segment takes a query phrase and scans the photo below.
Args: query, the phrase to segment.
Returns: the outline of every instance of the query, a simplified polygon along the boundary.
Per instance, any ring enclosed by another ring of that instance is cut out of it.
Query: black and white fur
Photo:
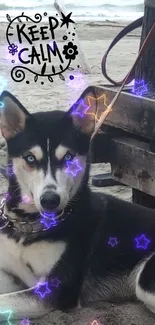
[[[26,215],[31,219],[44,211],[47,204],[47,210],[53,210],[58,216],[60,211],[64,210],[64,221],[46,231],[34,234],[15,231],[10,228],[4,229],[0,233],[0,310],[13,309],[13,318],[18,319],[24,317],[38,317],[45,314],[54,309],[67,310],[71,308],[100,300],[107,301],[115,301],[139,299],[151,310],[155,313],[155,211],[108,196],[97,193],[92,193],[88,185],[89,169],[89,157],[90,137],[94,129],[96,109],[95,100],[93,101],[88,113],[81,118],[78,114],[72,114],[74,108],[79,113],[83,111],[82,101],[78,101],[67,113],[60,111],[45,112],[30,114],[15,97],[6,91],[2,93],[0,100],[5,104],[1,112],[1,131],[7,142],[9,163],[13,164],[14,174],[9,177],[9,191],[11,199],[6,202],[5,213],[9,218],[24,219]],[[38,281],[50,281],[57,277],[61,284],[43,299],[33,292]],[[75,177],[65,172],[65,155],[70,155],[73,159],[77,159],[82,167],[82,171]],[[151,241],[147,250],[137,249],[134,238],[140,236],[143,232]],[[86,105],[89,96],[95,96],[93,87],[88,87],[81,96]],[[112,247],[107,244],[110,237],[118,237],[118,245]],[[27,195],[31,200],[27,203],[22,203],[22,195]],[[66,214],[68,207],[72,209],[70,214]]]

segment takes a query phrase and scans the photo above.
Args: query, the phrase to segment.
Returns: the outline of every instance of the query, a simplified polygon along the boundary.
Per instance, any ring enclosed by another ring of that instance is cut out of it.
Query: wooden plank
[[[75,34],[74,36],[75,44],[77,45],[79,54],[81,69],[81,71],[85,74],[91,74],[91,68],[90,68],[86,58],[80,44],[80,42],[76,33],[72,25],[73,24],[69,24],[69,29],[68,27],[67,31],[68,37],[72,43],[72,36],[73,32]],[[58,12],[61,18],[62,18],[62,12],[66,17],[67,13],[65,6],[63,2],[59,0],[54,0],[54,6]],[[68,33],[69,31],[70,33],[69,35]]]
[[[130,93],[122,92],[119,97],[114,106],[112,111],[108,115],[104,123],[105,124],[114,127],[119,128],[127,132],[142,136],[148,139],[155,139],[155,100],[147,99],[149,98],[139,97]],[[109,88],[104,87],[100,87],[94,86],[96,93],[96,97],[98,98],[104,94],[105,94],[106,98],[106,105],[104,105],[104,98],[98,99],[97,101],[98,117],[100,117],[102,113],[105,109],[107,105],[111,102],[115,95],[117,90]]]
[[[111,144],[110,148],[111,154],[111,161],[112,175],[114,179],[120,182],[150,195],[155,196],[155,153],[150,152],[148,144],[134,139],[128,138],[118,138],[111,140]]]
[[[147,194],[136,189],[132,189],[132,202],[138,204],[142,205],[149,208],[155,209],[155,197]]]

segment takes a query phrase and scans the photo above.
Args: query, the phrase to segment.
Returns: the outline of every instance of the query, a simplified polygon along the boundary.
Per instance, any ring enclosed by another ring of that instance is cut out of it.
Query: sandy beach
[[[76,29],[80,42],[88,63],[91,68],[91,74],[84,75],[78,71],[73,72],[76,74],[75,82],[66,82],[57,77],[55,78],[53,83],[46,81],[43,87],[40,82],[31,82],[27,85],[25,82],[17,83],[12,80],[10,74],[11,68],[10,57],[8,56],[5,32],[6,32],[7,23],[1,23],[0,44],[0,74],[7,79],[7,90],[17,97],[30,112],[54,110],[56,109],[67,110],[72,103],[76,101],[84,89],[89,85],[98,85],[107,83],[102,74],[101,69],[101,60],[106,50],[113,39],[118,33],[127,23],[119,22],[84,22],[76,24]],[[74,313],[68,314],[56,312],[42,320],[34,322],[35,325],[40,324],[75,325],[91,325],[93,319],[98,319],[100,325],[109,325],[145,324],[154,325],[154,319],[151,314],[132,304],[128,304],[118,307],[110,304],[108,307],[104,305],[103,311],[88,309]],[[114,49],[111,53],[108,60],[108,72],[110,76],[116,80],[121,80],[127,73],[133,64],[138,52],[141,30],[137,29],[122,40]],[[104,188],[93,188],[93,190],[106,192],[126,200],[131,200],[131,189],[123,186],[115,186]],[[91,171],[91,175],[107,172],[110,168],[109,164],[93,164]],[[6,161],[6,151],[0,150],[0,166]],[[1,184],[0,195],[6,190],[6,183],[3,177],[1,177]],[[78,56],[74,66],[80,64]]]

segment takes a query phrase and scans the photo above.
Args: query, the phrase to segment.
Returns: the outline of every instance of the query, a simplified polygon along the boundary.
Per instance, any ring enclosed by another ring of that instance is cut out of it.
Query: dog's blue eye
[[[25,157],[24,156],[25,161],[30,165],[34,164],[35,162],[35,157],[33,155],[29,155]]]
[[[74,156],[72,154],[68,153],[64,156],[64,160],[66,161],[70,161],[73,160]]]
[[[33,162],[34,161],[34,157],[32,156],[30,156],[26,159],[30,162]]]

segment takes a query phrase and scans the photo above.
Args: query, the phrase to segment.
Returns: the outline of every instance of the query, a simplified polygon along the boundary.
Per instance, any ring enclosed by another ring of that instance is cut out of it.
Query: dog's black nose
[[[46,192],[41,196],[40,201],[41,205],[43,208],[48,210],[51,211],[56,208],[57,208],[60,203],[60,196],[57,194],[51,191],[48,191]]]

